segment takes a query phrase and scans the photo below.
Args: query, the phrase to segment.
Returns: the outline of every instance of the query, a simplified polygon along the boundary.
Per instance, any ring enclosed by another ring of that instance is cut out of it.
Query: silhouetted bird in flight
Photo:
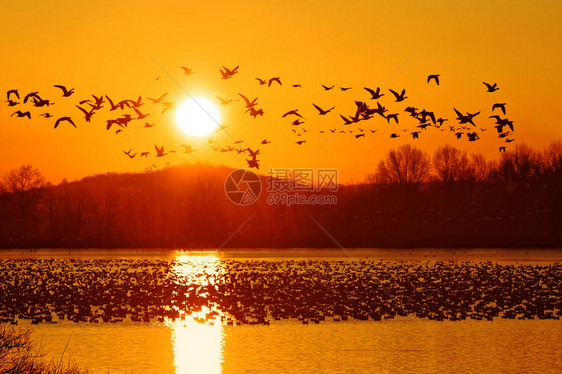
[[[45,118],[49,118],[53,117],[53,115],[47,112],[45,113],[40,114],[40,116],[43,116]]]
[[[179,67],[184,70],[184,74],[186,75],[190,75],[194,73],[191,68],[185,67]]]
[[[301,145],[305,143],[307,141],[305,140],[299,140],[301,141],[297,141],[296,144]]]
[[[436,83],[438,86],[439,84],[439,76],[441,75],[437,74],[432,74],[434,75],[429,75],[427,78],[427,82],[428,84],[431,80],[432,78]]]
[[[7,92],[7,100],[10,100],[10,95],[12,95],[12,94],[16,96],[18,100],[19,99],[20,99],[18,90],[17,89],[13,89],[8,91]]]
[[[336,107],[333,107],[327,110],[324,110],[318,106],[313,103],[313,106],[319,111],[319,115],[324,115],[328,113],[334,109]]]
[[[417,111],[418,109],[414,107],[410,106],[403,111],[410,113],[410,116],[415,117],[418,115]]]
[[[268,82],[268,86],[269,88],[272,84],[272,83],[276,82],[280,85],[282,85],[280,78],[281,77],[272,77],[274,78],[270,78]]]
[[[251,157],[255,159],[257,156],[258,155],[260,154],[260,150],[258,149],[255,151],[251,150],[249,147],[245,149],[249,153]]]
[[[239,94],[245,102],[246,104],[245,108],[250,108],[256,105],[257,105],[257,99],[259,98],[256,98],[251,101],[245,96],[241,94]]]
[[[506,139],[505,141],[506,143],[510,143],[516,140],[514,139]]]
[[[506,103],[495,103],[497,104],[493,104],[492,111],[493,111],[497,108],[501,109],[504,115],[506,114],[506,108],[505,110]]]
[[[225,66],[221,67],[225,70],[222,70],[221,68],[220,72],[222,77],[220,78],[224,79],[228,79],[238,72],[238,70],[239,66],[237,66],[233,69],[232,70],[225,67]]]
[[[18,117],[28,117],[26,118],[31,119],[31,115],[29,111],[23,112],[19,110],[10,115],[12,116],[16,115]]]
[[[107,95],[105,96],[107,100],[110,105],[110,111],[113,111],[119,108],[123,109],[123,106],[120,106],[120,104],[115,105],[111,99],[110,99]]]
[[[473,142],[471,141],[475,141],[479,139],[480,139],[477,133],[475,132],[471,132],[473,133],[468,133],[466,134],[468,138],[468,141]]]
[[[184,152],[182,153],[188,153],[186,154],[192,153],[196,151],[196,149],[193,149],[193,147],[189,145],[181,144],[180,143],[180,147],[183,147]]]
[[[260,143],[265,145],[271,143],[271,141],[269,141],[266,139],[265,139],[261,141],[262,142]]]
[[[390,114],[386,115],[387,122],[389,123],[391,119],[394,119],[397,125],[399,123],[398,119],[398,115],[400,114],[397,113],[395,114]]]
[[[296,120],[292,122],[292,126],[298,126],[304,123],[304,122],[299,119]]]
[[[66,87],[62,85],[54,85],[54,87],[59,88],[63,91],[63,97],[67,97],[71,96],[74,92],[74,88],[73,88],[69,90]]]
[[[54,103],[49,100],[44,100],[42,99],[38,100],[38,99],[34,97],[32,100],[33,102],[33,106],[38,107],[40,107],[53,105],[56,103]]]
[[[494,92],[500,89],[497,87],[497,83],[495,83],[492,85],[489,84],[485,82],[483,82],[484,86],[485,84],[487,88],[487,92]]]
[[[4,101],[9,104],[6,105],[10,106],[14,106],[19,104],[19,102],[9,99],[9,100]]]
[[[150,128],[156,126],[155,124],[151,124],[147,122],[144,123],[146,124],[142,127],[146,128]]]
[[[418,113],[418,116],[420,120],[421,123],[426,122],[427,118],[425,117],[429,117],[434,125],[436,122],[435,116],[433,112],[427,111],[424,109]]]
[[[162,109],[161,114],[163,114],[169,110],[173,110],[174,108],[174,102],[162,102],[161,104],[163,108],[163,111]]]
[[[349,125],[355,122],[351,120],[342,115],[339,116],[344,120],[344,125]]]
[[[88,111],[81,107],[77,105],[76,106],[77,108],[83,112],[85,116],[85,120],[86,122],[90,122],[91,118],[93,115],[95,113],[93,107],[91,111]]]
[[[69,123],[76,128],[76,126],[74,122],[72,121],[71,117],[62,117],[58,119],[57,119],[55,123],[54,128],[55,130],[59,125],[60,123],[65,121]]]
[[[364,133],[362,133],[355,135],[355,137],[356,139],[362,137],[366,136],[365,135]]]
[[[134,108],[138,108],[143,105],[145,104],[143,103],[142,102],[142,98],[140,95],[136,101],[132,100],[124,100],[127,102]]]
[[[507,118],[503,118],[503,119],[497,115],[494,115],[489,117],[490,118],[495,118],[496,120],[496,126],[493,126],[497,129],[498,133],[504,132],[503,131],[503,127],[505,126],[509,126],[512,131],[514,131],[514,128],[513,121],[508,120]]]
[[[371,88],[364,87],[365,90],[369,92],[372,96],[371,99],[376,100],[383,96],[385,95],[383,94],[381,94],[380,91],[380,87],[376,87],[378,88],[375,90],[369,89]]]
[[[137,108],[133,108],[133,109],[136,113],[138,117],[136,118],[138,119],[142,119],[146,118],[149,114],[144,114],[140,112]]]
[[[38,92],[32,92],[28,94],[24,97],[24,103],[26,103],[29,99],[34,98],[36,98],[38,100],[42,100],[40,96],[39,97]]]
[[[328,87],[329,86],[322,85],[323,88],[327,91],[332,89],[336,86],[333,85]]]
[[[160,98],[155,99],[151,98],[147,98],[147,99],[152,101],[154,103],[160,103],[165,97],[168,93],[166,91],[166,93],[159,97]]]
[[[456,113],[458,117],[456,118],[458,119],[460,124],[467,123],[471,123],[474,127],[475,125],[472,119],[480,113],[481,112],[479,112],[472,114],[471,114],[467,112],[467,115],[464,115],[460,112],[454,108],[453,108]]]
[[[93,109],[97,110],[100,110],[102,107],[102,105],[101,105],[104,101],[103,95],[99,97],[92,95],[95,101],[95,103],[94,105],[89,103],[87,104],[90,105]]]
[[[293,84],[292,87],[297,88],[301,88],[302,87],[301,84]]]
[[[353,87],[339,87],[341,91],[346,91],[352,88]]]
[[[295,115],[299,117],[304,118],[298,113],[298,109],[293,110],[289,111],[282,115],[282,119],[283,118],[289,115]]]
[[[226,105],[232,102],[237,101],[239,100],[232,100],[234,99],[228,100],[226,100],[216,95],[215,96],[221,103],[221,105]]]
[[[263,85],[267,84],[267,80],[259,78],[255,78],[257,81],[258,79],[259,85]]]
[[[505,146],[500,146],[499,149],[500,152],[504,152],[505,154],[506,148]]]
[[[396,133],[391,133],[390,136],[390,138],[396,138],[401,136]]]
[[[164,146],[163,146],[159,148],[158,146],[154,145],[156,152],[156,157],[162,157],[166,155],[168,154],[166,153],[164,153]]]
[[[254,168],[259,169],[259,160],[258,160],[254,158],[252,159],[246,159],[249,168]]]
[[[413,137],[413,139],[418,139],[419,137],[419,133],[421,132],[419,132],[415,131],[417,132],[412,132],[411,134]]]
[[[406,99],[408,97],[406,96],[405,95],[405,90],[404,88],[400,94],[399,94],[395,91],[391,89],[388,90],[395,96],[396,100],[394,101],[399,102],[400,102]]]
[[[144,157],[148,157],[149,154],[150,156],[150,152],[146,151],[148,152],[141,152],[141,155],[139,156]]]
[[[258,115],[263,116],[264,113],[262,109],[260,109],[256,110],[253,106],[249,108],[245,111],[247,112],[249,111],[250,116],[251,116],[255,119]]]

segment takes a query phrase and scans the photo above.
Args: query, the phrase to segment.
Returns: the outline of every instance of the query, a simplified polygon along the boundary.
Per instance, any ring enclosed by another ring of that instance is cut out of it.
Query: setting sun
[[[198,137],[208,135],[217,128],[220,120],[220,115],[218,109],[208,100],[204,98],[191,98],[187,100],[178,108],[176,116],[176,122],[182,131],[191,136]]]

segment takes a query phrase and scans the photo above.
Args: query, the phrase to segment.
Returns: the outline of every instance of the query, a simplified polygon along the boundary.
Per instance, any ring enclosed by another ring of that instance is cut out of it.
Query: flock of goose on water
[[[247,324],[264,324],[283,319],[299,320],[306,324],[324,321],[367,320],[379,321],[407,315],[438,321],[513,319],[559,319],[562,314],[562,267],[560,263],[541,264],[446,261],[386,261],[370,259],[354,260],[268,260],[214,259],[207,261],[188,259],[173,260],[142,259],[0,259],[0,322],[16,324],[27,319],[33,323],[91,323],[144,322],[159,323],[182,321],[192,316],[200,323],[232,325]]]
[[[366,100],[355,100],[356,109],[351,113],[334,116],[335,106],[323,107],[315,103],[311,103],[311,110],[319,116],[326,116],[331,125],[325,129],[317,130],[322,134],[348,134],[358,139],[377,133],[377,129],[367,128],[367,121],[378,116],[396,127],[387,136],[393,140],[408,132],[413,139],[418,139],[429,129],[451,132],[457,139],[465,138],[471,142],[479,140],[482,133],[488,129],[488,125],[475,124],[476,118],[482,112],[469,113],[453,108],[457,123],[443,126],[450,119],[439,117],[431,110],[415,108],[412,104],[403,109],[405,114],[391,112],[382,104],[383,91],[381,87],[374,89],[363,87],[370,97]],[[147,129],[157,126],[146,118],[152,114],[142,107],[145,103],[159,106],[158,110],[162,114],[175,109],[175,102],[168,100],[166,92],[155,98],[146,97],[147,103],[141,95],[136,99],[115,100],[106,95],[91,95],[78,101],[75,106],[85,122],[91,122],[94,115],[105,107],[111,112],[120,113],[106,121],[106,129],[118,135],[124,132],[131,124],[145,122],[140,125]],[[9,89],[7,93],[6,106],[18,108],[10,115],[30,119],[38,114],[31,112],[29,105],[39,109],[38,117],[53,118],[55,129],[64,124],[77,128],[76,116],[68,114],[59,117],[53,115],[49,109],[55,104],[51,98],[46,99],[36,91],[25,94],[21,104],[19,89]],[[210,137],[207,142],[213,150],[219,152],[235,152],[244,156],[249,168],[259,168],[258,156],[261,150],[256,148],[272,142],[265,138],[256,146],[243,145],[243,140],[232,139],[233,145],[216,145],[216,140]],[[491,101],[490,119],[494,119],[498,138],[504,143],[499,148],[500,152],[506,150],[506,144],[514,141],[513,135],[514,123],[506,117],[506,103]],[[307,130],[304,117],[297,108],[286,111],[281,117],[290,119],[289,128],[296,138],[295,143],[300,146],[307,142],[310,129]],[[153,156],[158,158],[177,153],[175,149],[165,150],[165,145],[154,145],[154,150],[122,150],[128,158]],[[266,111],[258,105],[258,97],[252,98],[239,93],[244,105],[243,110],[255,119],[265,115]],[[411,100],[406,95],[406,89],[396,90],[389,89],[386,95],[398,103]],[[270,78],[256,78],[258,85],[270,87],[283,86],[283,81],[279,76]],[[54,85],[60,92],[58,97],[62,100],[67,100],[76,93],[74,88],[69,89],[63,85]],[[239,71],[239,65],[231,69],[224,66],[220,70],[220,77],[225,80],[233,78]],[[417,121],[415,128],[397,128],[402,120],[400,115],[407,115]],[[440,85],[440,74],[432,74],[427,77],[427,84]],[[498,85],[484,82],[486,92],[493,93],[499,90]],[[225,99],[216,95],[219,105],[228,105],[241,99]],[[190,145],[182,144],[183,152],[187,154],[197,151]],[[330,91],[336,89],[335,85],[321,85],[320,91]],[[193,69],[181,66],[184,75],[194,74]],[[218,125],[216,132],[226,131],[227,125]],[[353,87],[339,87],[339,92],[350,91]],[[290,88],[302,88],[302,84],[291,84]],[[157,165],[153,164],[148,171]]]

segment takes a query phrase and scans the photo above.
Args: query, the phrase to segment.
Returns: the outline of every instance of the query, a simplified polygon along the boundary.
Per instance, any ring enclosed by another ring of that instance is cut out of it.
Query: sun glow
[[[209,134],[217,128],[220,120],[220,115],[218,110],[212,102],[204,98],[191,98],[182,103],[178,109],[176,115],[176,121],[180,129],[188,135],[196,137],[204,136]]]

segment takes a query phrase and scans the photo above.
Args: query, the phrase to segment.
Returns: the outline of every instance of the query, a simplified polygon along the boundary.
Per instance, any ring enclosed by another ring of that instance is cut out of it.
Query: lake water
[[[431,373],[454,372],[464,373],[533,372],[562,373],[562,321],[553,319],[514,319],[435,321],[410,314],[380,321],[351,319],[338,322],[326,319],[320,323],[303,324],[299,319],[272,320],[270,325],[229,325],[225,323],[201,323],[191,318],[146,322],[133,322],[128,319],[117,323],[97,323],[62,321],[56,324],[42,323],[32,326],[29,321],[20,320],[18,325],[33,327],[33,339],[54,358],[63,355],[95,373],[364,373],[418,372]],[[443,260],[461,264],[487,261],[507,266],[556,264],[562,257],[561,250],[503,250],[499,249],[449,250],[383,250],[309,250],[204,251],[156,251],[128,250],[110,251],[88,250],[39,250],[35,252],[16,250],[0,252],[0,259],[101,259],[108,260],[131,259],[155,261],[175,261],[176,270],[192,282],[206,282],[209,278],[199,273],[201,265],[214,272],[230,269],[233,265],[256,269],[269,262],[282,263],[306,260],[306,266],[334,266],[342,261],[369,260],[383,260],[382,267],[390,267],[401,261],[423,265]],[[561,286],[556,279],[553,292],[557,296]],[[192,271],[198,274],[194,279]]]

